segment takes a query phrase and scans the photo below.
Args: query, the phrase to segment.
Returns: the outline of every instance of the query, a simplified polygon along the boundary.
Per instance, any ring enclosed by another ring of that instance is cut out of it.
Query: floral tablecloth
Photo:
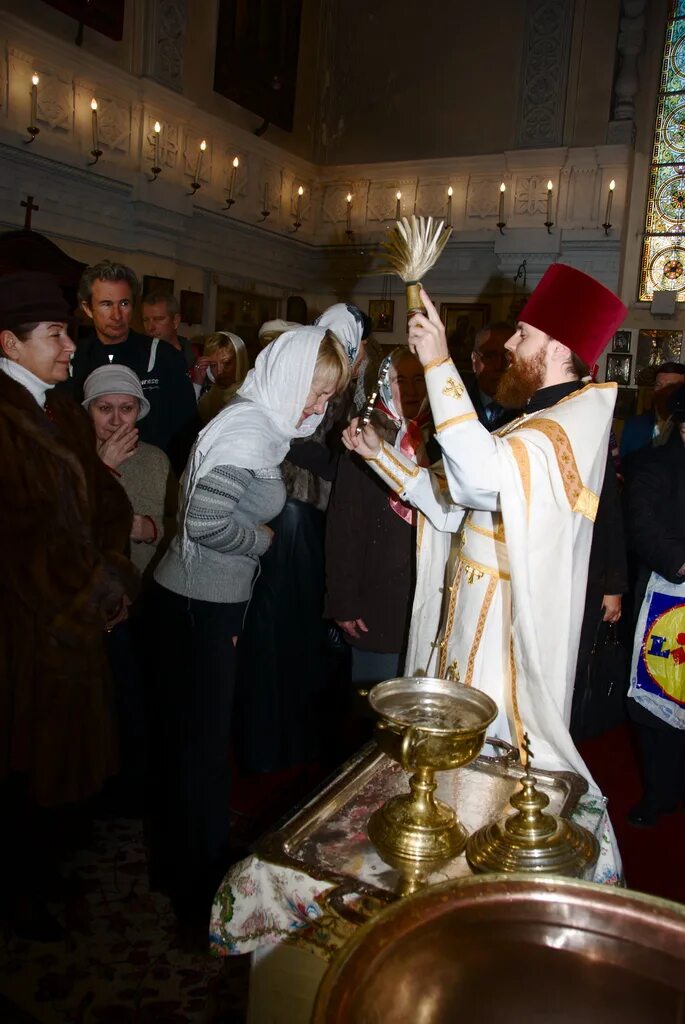
[[[322,896],[334,887],[335,883],[311,877],[303,866],[302,870],[271,862],[254,855],[233,866],[224,880],[215,898],[211,916],[210,937],[213,952],[220,956],[244,954],[285,941],[306,949],[325,959],[330,959],[353,932],[354,926],[329,909]],[[328,831],[325,844],[332,864],[368,884],[386,888],[393,873],[381,859],[369,841],[365,831],[370,805],[362,799],[349,805],[340,815],[340,822]],[[598,862],[586,874],[585,879],[605,884],[621,884],[621,868],[612,828],[606,810],[606,802],[600,797],[587,795],[579,801],[572,819],[590,830],[601,844]],[[429,883],[435,883],[470,873],[463,854],[444,871],[430,876]],[[469,826],[468,815],[460,811],[460,818]]]

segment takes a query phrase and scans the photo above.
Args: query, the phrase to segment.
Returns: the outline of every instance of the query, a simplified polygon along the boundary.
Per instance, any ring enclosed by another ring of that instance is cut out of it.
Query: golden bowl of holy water
[[[475,759],[481,751],[488,727],[497,716],[497,706],[484,692],[450,680],[419,676],[395,678],[378,684],[369,692],[369,703],[379,717],[376,727],[376,739],[382,751],[413,774],[409,782],[410,792],[393,797],[370,817],[367,833],[386,863],[401,870],[418,866],[433,867],[462,853],[468,837],[453,808],[435,798],[435,772],[459,768]]]

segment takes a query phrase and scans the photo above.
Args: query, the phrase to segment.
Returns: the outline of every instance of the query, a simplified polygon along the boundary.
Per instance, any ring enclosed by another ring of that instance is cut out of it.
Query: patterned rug
[[[185,952],[179,943],[169,900],[148,888],[142,828],[140,820],[116,819],[96,822],[90,843],[75,855],[67,867],[69,895],[64,903],[51,908],[68,931],[66,941],[48,944],[27,942],[8,935],[3,936],[0,964],[0,1020],[5,1024],[178,1024],[243,1024],[246,1013],[249,964],[247,956],[220,961],[203,952]]]

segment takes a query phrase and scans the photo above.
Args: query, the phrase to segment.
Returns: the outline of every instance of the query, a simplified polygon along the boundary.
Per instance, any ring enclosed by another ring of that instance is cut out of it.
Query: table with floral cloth
[[[361,772],[362,784],[351,789],[330,815],[318,820],[317,827],[297,841],[296,857],[264,856],[262,843],[259,852],[232,866],[217,893],[211,914],[210,939],[213,952],[221,957],[249,953],[284,942],[295,945],[328,961],[354,931],[354,926],[329,907],[324,896],[342,880],[356,880],[376,890],[394,891],[400,876],[383,862],[365,833],[370,814],[395,792],[406,791],[407,776],[400,766],[381,755],[367,756]],[[469,832],[500,816],[511,792],[518,788],[518,777],[490,774],[490,768],[475,763],[455,772],[439,773],[437,795],[452,803]],[[620,864],[604,798],[587,793],[579,798],[571,819],[594,833],[600,844],[599,859],[584,877],[603,884],[621,884]],[[431,884],[471,874],[463,854],[427,880]],[[562,795],[551,789],[550,811],[560,813]],[[315,798],[296,819],[317,803]],[[356,772],[363,759],[354,764],[352,775]],[[504,783],[509,788],[503,797],[501,788]]]

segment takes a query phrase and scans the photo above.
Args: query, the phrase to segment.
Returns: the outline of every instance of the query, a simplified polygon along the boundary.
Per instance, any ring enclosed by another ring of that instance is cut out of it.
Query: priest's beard
[[[494,400],[504,408],[513,409],[523,408],[536,392],[543,386],[546,373],[546,351],[544,348],[526,360],[517,359],[513,354],[511,364],[504,373],[498,384]]]

